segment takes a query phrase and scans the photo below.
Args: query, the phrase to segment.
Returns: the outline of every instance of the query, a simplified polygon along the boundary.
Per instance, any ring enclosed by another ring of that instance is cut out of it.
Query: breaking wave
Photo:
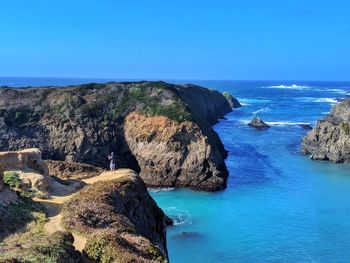
[[[192,218],[190,213],[186,210],[179,209],[175,207],[167,207],[169,208],[164,209],[166,214],[173,220],[173,224],[176,225],[188,224],[192,224]]]
[[[310,86],[304,85],[299,85],[294,84],[290,85],[277,85],[265,87],[267,88],[284,89],[288,89],[303,90],[307,90],[311,88]]]
[[[252,112],[255,116],[257,114],[260,113],[265,112],[270,110],[270,108],[266,107],[264,108],[262,108],[256,111]]]

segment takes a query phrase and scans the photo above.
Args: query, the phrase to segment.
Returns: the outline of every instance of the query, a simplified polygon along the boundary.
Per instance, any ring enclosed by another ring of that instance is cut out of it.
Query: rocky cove
[[[163,82],[108,82],[110,83],[59,87],[0,88],[0,152],[0,195],[2,199],[0,213],[2,225],[1,233],[0,260],[7,262],[48,262],[168,262],[165,227],[172,223],[147,192],[146,187],[187,187],[195,190],[216,191],[226,188],[228,173],[224,160],[228,154],[212,126],[240,103],[231,96],[225,98],[221,93],[194,85],[174,85]],[[118,171],[109,174],[102,171],[108,167],[107,156],[112,151],[117,154]],[[40,188],[34,179],[27,174],[33,174],[40,179]],[[16,218],[15,210],[28,216]],[[131,168],[135,171],[125,172],[123,168]],[[27,180],[29,187],[24,187],[23,180]],[[8,171],[4,179],[3,171]]]

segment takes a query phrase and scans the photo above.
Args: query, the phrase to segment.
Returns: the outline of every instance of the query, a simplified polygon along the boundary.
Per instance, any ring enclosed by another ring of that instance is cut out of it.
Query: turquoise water
[[[230,154],[226,162],[230,173],[228,188],[224,191],[217,193],[202,193],[185,190],[176,190],[152,192],[152,196],[165,211],[176,220],[176,225],[168,228],[168,247],[172,263],[192,262],[350,262],[350,165],[338,165],[320,161],[313,161],[300,153],[300,141],[307,131],[297,124],[302,123],[309,123],[314,126],[316,120],[325,115],[336,100],[347,96],[350,84],[342,83],[305,83],[298,86],[282,87],[281,83],[237,82],[200,82],[199,84],[223,91],[228,90],[243,102],[244,106],[227,115],[227,119],[214,126]],[[256,131],[245,124],[256,114],[273,126],[267,131]]]
[[[338,99],[345,98],[350,90],[350,83],[256,82],[221,81],[187,81],[223,91],[227,90],[240,99],[244,106],[227,115],[215,128],[229,153],[226,163],[230,173],[227,190],[216,193],[206,193],[187,190],[152,191],[151,194],[168,215],[174,218],[176,225],[168,228],[168,246],[171,263],[206,262],[224,263],[239,262],[251,263],[268,262],[350,262],[350,166],[310,160],[300,153],[300,141],[307,131],[298,125],[305,122],[314,125],[316,120],[326,115],[332,105]],[[63,85],[106,80],[74,79],[0,78],[0,85],[20,86],[33,85]],[[247,126],[247,122],[256,114],[272,125],[269,130],[257,131]]]

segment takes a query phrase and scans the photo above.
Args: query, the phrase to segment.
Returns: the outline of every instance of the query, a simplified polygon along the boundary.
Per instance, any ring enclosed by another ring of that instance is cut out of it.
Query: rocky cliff
[[[220,140],[211,126],[232,109],[224,96],[218,92],[193,85],[174,85],[161,82],[147,82],[121,83],[111,82],[102,84],[92,84],[64,87],[49,87],[16,89],[4,87],[0,88],[0,150],[12,150],[35,147],[42,149],[44,159],[86,163],[101,167],[108,167],[107,155],[113,151],[117,154],[117,166],[131,168],[141,173],[146,182],[153,186],[185,186],[201,190],[217,190],[225,188],[228,173],[224,161],[227,154]],[[151,121],[158,121],[160,116],[164,124],[152,126]],[[168,130],[173,136],[163,136]],[[160,147],[152,147],[157,143]]]
[[[329,160],[336,163],[350,162],[350,128],[349,130],[350,122],[350,99],[342,102],[334,106],[329,116],[322,120],[318,121],[317,126],[308,133],[304,138],[302,142],[302,149],[305,154],[310,154],[310,158],[321,160]]]
[[[82,234],[87,237],[87,242],[83,251],[92,262],[167,262],[168,256],[166,242],[166,226],[168,219],[149,194],[143,182],[136,173],[130,173],[112,180],[107,183],[103,181],[95,183],[91,186],[79,192],[65,204],[62,210],[63,216],[63,224],[67,230]]]

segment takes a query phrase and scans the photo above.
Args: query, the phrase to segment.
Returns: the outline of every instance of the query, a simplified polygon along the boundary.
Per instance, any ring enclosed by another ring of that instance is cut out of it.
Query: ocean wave
[[[270,108],[266,107],[264,108],[262,108],[256,111],[252,112],[254,115],[255,115],[262,112],[270,111]]]
[[[350,89],[348,88],[328,88],[324,89],[315,89],[315,91],[326,92],[336,93],[338,94],[347,95],[345,94],[349,95],[349,93]]]
[[[175,208],[177,207],[169,207],[164,209],[166,214],[173,220],[173,224],[176,225],[188,224],[192,224],[192,218],[190,212],[186,210]]]
[[[303,90],[307,90],[311,88],[310,86],[304,85],[299,85],[294,84],[290,85],[275,85],[266,87],[266,88],[283,89],[288,89]]]
[[[317,99],[316,102],[321,102],[330,103],[334,104],[339,102],[338,101],[336,98],[319,98],[321,99]]]
[[[298,97],[300,98],[295,98],[298,100],[303,102],[307,102],[324,103],[328,103],[335,104],[339,102],[340,98],[339,99],[337,98],[323,98],[307,97]]]
[[[241,104],[241,105],[246,106],[253,104],[262,103],[268,103],[271,101],[267,99],[254,99],[242,98],[238,98],[238,99]]]
[[[148,188],[149,192],[155,193],[162,192],[168,192],[173,190],[176,188],[172,188],[170,187],[168,188]]]
[[[274,121],[272,122],[266,122],[268,125],[273,126],[282,126],[299,125],[297,126],[304,125],[310,125],[310,123],[304,122],[300,122],[284,121]]]

